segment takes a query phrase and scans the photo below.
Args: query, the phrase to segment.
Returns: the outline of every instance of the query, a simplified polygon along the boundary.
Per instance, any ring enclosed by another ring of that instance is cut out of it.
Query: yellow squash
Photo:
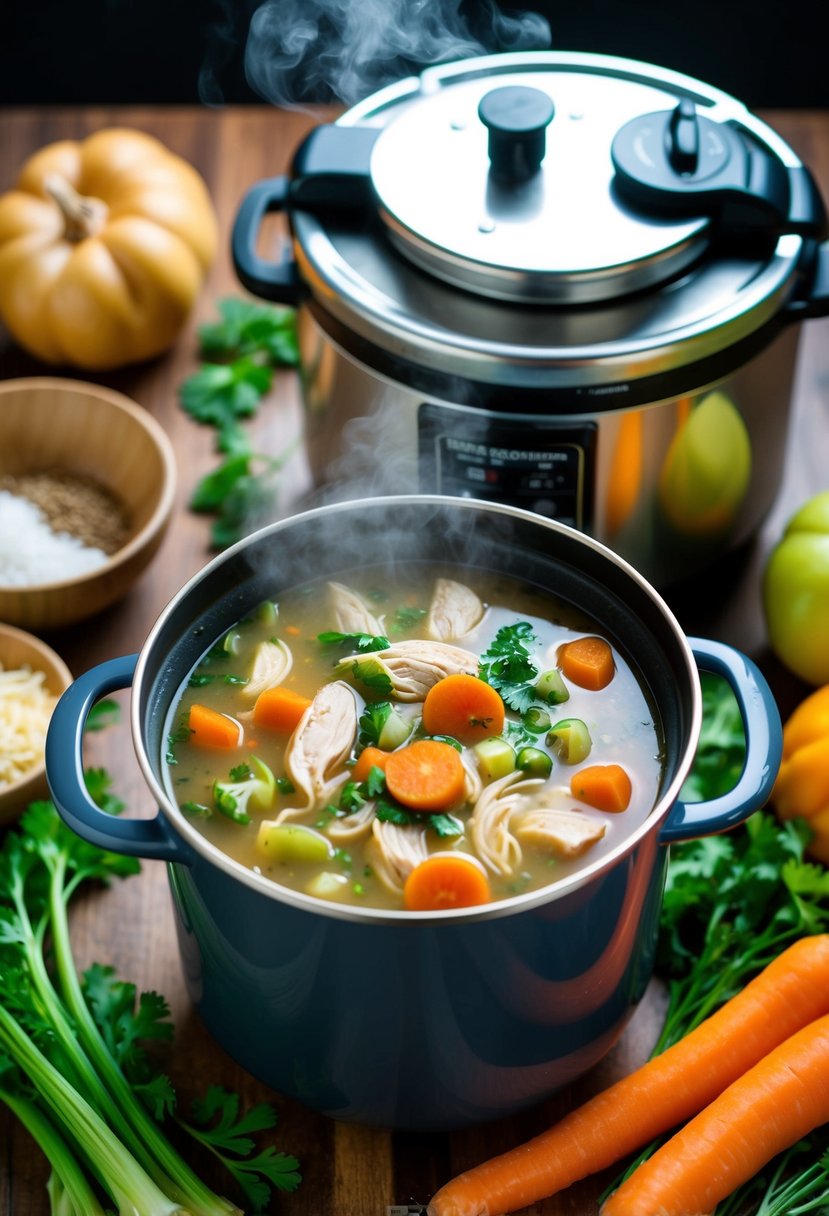
[[[783,739],[783,760],[770,799],[780,819],[802,818],[807,821],[814,834],[808,847],[811,855],[829,866],[829,684],[810,695],[797,707],[784,726]]]
[[[25,163],[14,190],[0,197],[0,315],[16,341],[44,361],[97,370],[113,368],[157,355],[173,343],[189,314],[217,249],[217,225],[215,213],[203,180],[190,165],[147,134],[127,129],[103,129],[82,142],[62,141],[43,148]]]

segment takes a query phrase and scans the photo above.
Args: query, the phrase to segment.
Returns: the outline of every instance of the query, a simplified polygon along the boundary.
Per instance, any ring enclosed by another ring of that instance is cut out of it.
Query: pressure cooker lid
[[[539,302],[596,301],[628,294],[675,276],[699,257],[709,245],[711,222],[707,215],[670,218],[635,210],[619,193],[610,148],[623,125],[644,114],[663,112],[680,99],[621,75],[537,71],[499,79],[484,75],[422,97],[392,120],[376,139],[369,166],[380,215],[397,249],[427,272],[457,285],[492,297]],[[719,139],[714,129],[704,138]]]

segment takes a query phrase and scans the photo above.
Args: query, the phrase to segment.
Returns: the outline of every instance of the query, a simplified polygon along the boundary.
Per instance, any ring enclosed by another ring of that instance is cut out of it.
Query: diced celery
[[[256,841],[256,850],[270,861],[291,864],[319,864],[329,860],[333,855],[333,848],[328,840],[320,833],[306,826],[294,824],[278,824],[272,821],[265,821],[260,824]]]
[[[539,698],[551,704],[560,704],[568,700],[570,695],[567,687],[560,672],[556,667],[542,673],[535,685],[535,690]]]
[[[494,780],[504,776],[513,771],[516,766],[516,758],[514,748],[505,740],[498,737],[492,737],[484,740],[475,745],[473,749],[482,775],[489,780]]]
[[[592,743],[589,731],[585,723],[579,719],[572,718],[562,720],[555,724],[546,737],[547,744],[562,762],[568,764],[577,764],[585,760],[591,751]]]
[[[306,884],[305,891],[310,895],[326,899],[340,899],[348,886],[349,880],[347,875],[323,871],[316,875]]]
[[[278,619],[278,607],[276,603],[267,599],[257,606],[252,615],[254,620],[264,624],[275,624]]]
[[[392,707],[379,733],[377,742],[380,748],[387,751],[391,751],[402,745],[408,738],[412,732],[412,723]]]
[[[234,656],[239,653],[241,646],[241,635],[237,629],[230,629],[224,636],[221,644],[224,651],[229,655]]]
[[[546,710],[538,706],[530,706],[522,716],[522,723],[527,731],[536,734],[540,734],[550,729],[552,722],[550,715]]]
[[[552,760],[548,754],[540,749],[532,747],[524,747],[519,751],[516,763],[519,770],[526,772],[531,776],[547,778],[552,770]]]

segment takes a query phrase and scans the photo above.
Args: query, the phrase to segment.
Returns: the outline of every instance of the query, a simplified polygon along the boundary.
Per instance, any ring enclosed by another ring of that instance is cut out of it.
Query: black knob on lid
[[[683,98],[673,111],[669,120],[667,132],[668,142],[668,161],[675,172],[679,174],[694,174],[698,169],[700,153],[700,131],[695,103],[691,99]]]
[[[489,131],[488,150],[492,175],[505,181],[518,182],[530,179],[538,170],[546,152],[546,128],[554,116],[554,104],[546,93],[537,89],[521,86],[506,86],[489,91],[481,100],[478,109],[479,117]]]

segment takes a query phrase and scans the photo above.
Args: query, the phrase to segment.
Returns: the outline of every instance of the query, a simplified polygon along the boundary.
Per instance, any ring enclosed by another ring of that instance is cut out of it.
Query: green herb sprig
[[[216,428],[216,449],[226,458],[197,484],[189,502],[193,511],[215,515],[210,537],[214,548],[223,549],[245,535],[257,522],[272,512],[278,501],[281,470],[299,444],[296,438],[276,457],[254,452],[245,423],[255,415],[265,394],[271,389],[275,368],[297,365],[299,359],[294,311],[236,298],[228,298],[218,301],[219,321],[199,326],[200,353],[206,360],[198,371],[186,379],[180,389],[181,406],[196,422]]]
[[[537,697],[534,684],[540,674],[532,656],[530,648],[537,639],[529,622],[522,621],[500,628],[487,651],[481,656],[479,676],[499,692],[506,705],[523,715]]]

